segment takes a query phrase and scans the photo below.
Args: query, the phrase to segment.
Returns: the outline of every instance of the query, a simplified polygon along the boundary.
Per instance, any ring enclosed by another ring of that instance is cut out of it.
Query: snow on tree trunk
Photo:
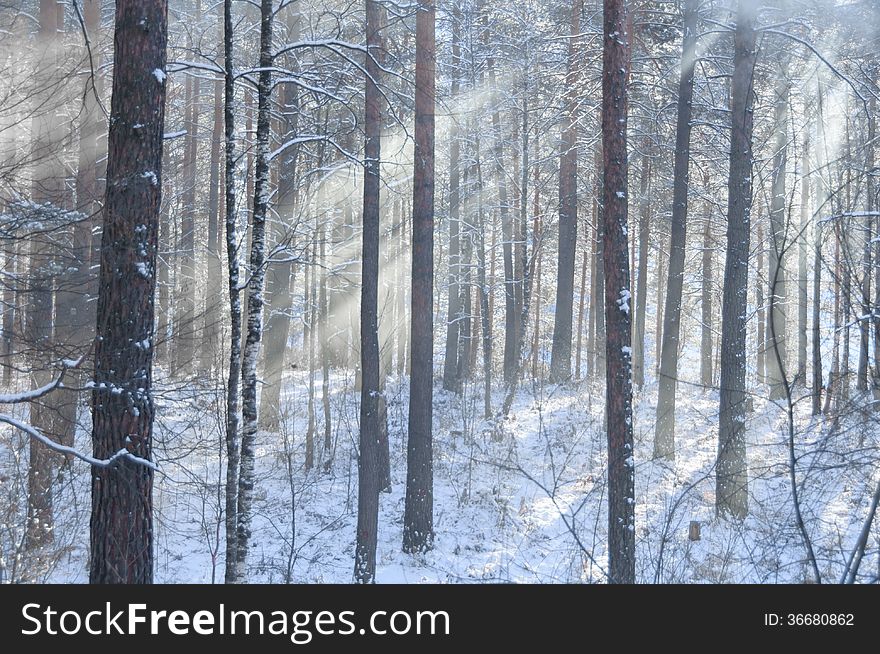
[[[155,272],[158,243],[166,82],[167,3],[163,0],[118,0],[116,4],[113,86],[108,145],[107,182],[104,208],[93,393],[93,455],[104,460],[124,449],[142,459],[150,460],[154,406],[152,396]],[[150,583],[153,577],[152,468],[123,458],[113,466],[92,468],[90,583]]]
[[[602,75],[603,213],[604,285],[606,338],[606,406],[608,461],[608,578],[610,583],[635,583],[634,471],[631,348],[631,297],[629,273],[627,225],[628,203],[627,121],[628,99],[626,86],[630,64],[630,45],[625,0],[604,0],[603,70]]]

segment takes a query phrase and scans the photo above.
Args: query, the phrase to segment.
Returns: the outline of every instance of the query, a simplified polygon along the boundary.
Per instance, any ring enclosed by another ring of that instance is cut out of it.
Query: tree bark
[[[604,0],[604,34],[602,88],[603,204],[606,337],[606,402],[608,457],[608,583],[635,583],[634,465],[632,408],[631,329],[631,299],[628,256],[627,225],[628,202],[626,190],[628,182],[627,139],[626,129],[628,101],[626,84],[630,62],[630,49],[625,0]]]
[[[403,534],[403,551],[408,552],[422,552],[433,548],[433,468],[432,443],[433,313],[434,146],[435,68],[435,11],[433,0],[419,0],[416,33],[415,136],[413,191],[411,334],[412,364],[408,428],[407,477]]]
[[[229,297],[230,337],[226,403],[225,439],[226,455],[225,518],[226,556],[225,565],[225,583],[235,583],[238,579],[237,517],[240,452],[239,384],[241,373],[242,316],[239,282],[239,256],[236,184],[237,172],[236,160],[234,40],[232,12],[232,0],[223,0],[224,81],[224,169],[225,239],[227,262],[227,280]]]
[[[673,178],[673,199],[670,248],[663,328],[654,450],[654,458],[674,459],[675,453],[674,433],[675,429],[675,414],[681,323],[681,311],[687,232],[691,122],[699,0],[686,0],[683,9],[683,43],[678,98],[676,136]]]
[[[117,0],[115,18],[113,87],[108,145],[107,184],[104,210],[94,375],[92,440],[94,457],[105,460],[123,450],[145,460],[150,460],[154,407],[152,397],[152,364],[154,325],[155,264],[157,255],[166,79],[167,3],[163,0]],[[92,492],[90,568],[90,583],[151,583],[153,578],[152,467],[122,458],[112,466],[92,468]]]
[[[570,29],[566,87],[565,111],[560,158],[559,185],[559,220],[556,300],[554,318],[554,327],[551,354],[551,380],[558,382],[567,381],[571,376],[571,361],[575,260],[577,248],[577,212],[578,110],[577,71],[579,50],[580,16],[583,10],[584,0],[572,0],[570,15]]]
[[[274,12],[272,0],[261,0],[260,23],[259,63],[256,136],[253,207],[251,218],[251,242],[247,296],[247,331],[242,359],[242,434],[240,448],[236,540],[237,551],[235,579],[239,582],[246,580],[247,556],[250,544],[255,478],[255,445],[258,422],[257,388],[257,365],[262,339],[262,325],[264,302],[265,257],[265,230],[269,197],[269,154],[273,58],[272,51],[272,36]]]
[[[380,370],[380,356],[378,334],[378,291],[379,269],[380,214],[381,101],[379,86],[381,82],[381,52],[383,47],[381,31],[381,6],[374,0],[366,0],[366,32],[367,54],[365,66],[365,135],[364,160],[361,306],[360,310],[361,364],[360,430],[358,461],[358,502],[357,535],[354,575],[357,583],[374,583],[375,575],[380,481],[380,424],[379,420]]]
[[[745,0],[740,0],[737,9],[736,30],[734,36],[734,70],[731,85],[731,112],[732,122],[730,168],[728,186],[728,209],[727,248],[723,288],[719,438],[716,472],[716,509],[719,514],[727,514],[742,520],[748,512],[748,485],[745,434],[746,404],[745,384],[746,368],[746,320],[751,197],[753,105],[752,82],[756,56],[753,4]]]

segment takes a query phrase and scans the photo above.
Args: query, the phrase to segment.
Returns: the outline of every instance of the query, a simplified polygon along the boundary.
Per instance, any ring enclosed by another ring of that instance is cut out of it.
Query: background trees
[[[105,435],[103,410],[124,411],[89,382],[150,369],[155,421],[152,446],[131,444],[131,453],[161,467],[153,495],[155,575],[220,580],[349,580],[354,559],[358,581],[380,580],[401,570],[413,578],[614,580],[750,579],[839,578],[871,553],[850,557],[876,484],[875,395],[880,375],[876,174],[877,8],[832,0],[796,5],[742,0],[736,11],[717,1],[627,3],[555,0],[397,4],[288,1],[211,5],[195,0],[169,2],[164,131],[128,112],[118,120],[154,140],[118,144],[125,156],[148,144],[162,195],[155,224],[155,324],[147,323],[147,277],[123,276],[112,304],[98,298],[100,265],[125,266],[115,234],[141,219],[110,206],[115,166],[107,151],[114,57],[110,3],[23,0],[0,8],[5,29],[0,38],[0,335],[4,413],[0,413],[0,548],[7,580],[56,579],[83,569],[84,502],[93,477],[137,474],[144,495],[152,468],[132,460],[101,467],[122,446]],[[110,345],[104,330],[114,325],[140,331]],[[700,551],[685,536],[691,520],[704,526]],[[148,412],[133,404],[142,441]],[[202,554],[178,559],[184,542]],[[150,350],[130,351],[149,336]]]

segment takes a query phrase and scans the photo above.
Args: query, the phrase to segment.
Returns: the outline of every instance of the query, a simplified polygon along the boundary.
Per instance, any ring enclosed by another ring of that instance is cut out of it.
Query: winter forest
[[[0,582],[141,583],[876,583],[880,577],[880,182],[880,3],[868,0],[1,0],[0,28]]]

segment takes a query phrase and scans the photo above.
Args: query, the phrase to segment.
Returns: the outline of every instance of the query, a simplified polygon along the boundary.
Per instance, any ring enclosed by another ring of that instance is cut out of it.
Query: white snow
[[[630,290],[625,288],[620,290],[619,297],[617,301],[618,306],[621,311],[629,316],[630,310],[630,306],[631,294]]]

